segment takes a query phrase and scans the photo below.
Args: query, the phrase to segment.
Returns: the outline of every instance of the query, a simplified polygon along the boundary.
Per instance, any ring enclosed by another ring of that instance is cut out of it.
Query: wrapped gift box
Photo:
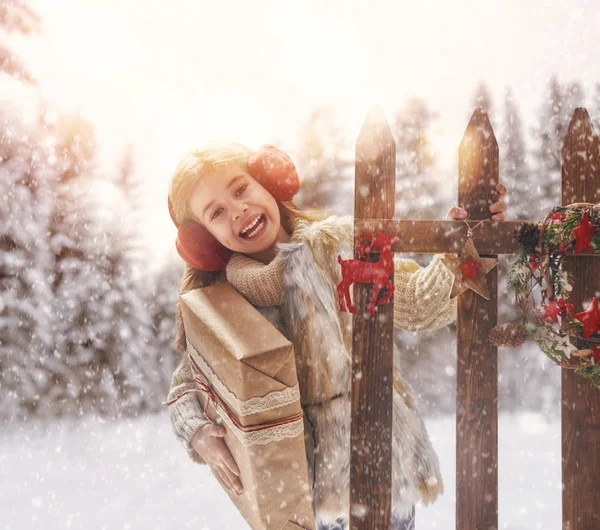
[[[200,401],[210,419],[226,427],[227,433],[224,439],[240,470],[243,494],[229,496],[253,530],[305,529],[315,529],[304,441],[304,422],[296,373],[293,345],[238,292],[229,283],[220,283],[181,295],[183,320]]]

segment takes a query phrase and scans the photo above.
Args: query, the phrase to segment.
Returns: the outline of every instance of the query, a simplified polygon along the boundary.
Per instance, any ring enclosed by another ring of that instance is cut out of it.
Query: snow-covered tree
[[[585,94],[581,83],[576,81],[571,83],[566,87],[565,92],[564,119],[568,126],[573,116],[573,114],[577,107],[585,107]]]
[[[146,279],[151,288],[146,290],[147,306],[152,316],[153,338],[153,346],[157,352],[157,359],[160,364],[165,383],[164,392],[166,396],[172,374],[180,359],[180,353],[175,350],[175,310],[178,297],[179,287],[183,272],[183,266],[180,260],[169,260],[154,277]]]
[[[107,367],[107,338],[111,315],[105,313],[104,302],[111,288],[105,277],[104,269],[108,268],[106,252],[110,247],[106,232],[100,221],[97,202],[85,187],[91,185],[96,148],[93,127],[78,112],[60,117],[49,125],[56,161],[57,182],[53,216],[49,232],[54,259],[53,292],[56,321],[56,340],[53,362],[47,366],[55,384],[48,390],[47,401],[55,411],[65,414],[81,413],[89,408],[111,403],[116,392],[112,375]]]
[[[568,126],[568,120],[566,115],[565,92],[555,75],[554,75],[550,80],[540,108],[538,125],[534,128],[535,145],[532,160],[535,164],[534,170],[537,186],[533,193],[538,200],[532,202],[532,219],[537,219],[544,215],[555,205],[560,203],[560,184],[562,160],[562,149]]]
[[[354,145],[346,138],[333,110],[325,107],[321,107],[314,110],[310,116],[302,137],[302,142],[298,151],[298,169],[301,175],[303,182],[297,201],[303,207],[330,211],[341,214],[352,214],[354,207],[353,187],[354,181]]]
[[[0,196],[2,200],[0,208],[0,401],[3,405],[1,414],[11,418],[29,414],[36,410],[40,399],[38,385],[44,374],[38,362],[52,349],[53,337],[51,328],[52,298],[48,278],[51,273],[51,258],[48,247],[46,234],[51,207],[51,200],[48,183],[48,173],[38,135],[33,124],[25,124],[19,115],[8,115],[0,110],[2,114],[0,126]]]
[[[127,144],[118,176],[117,187],[122,193],[124,200],[118,204],[116,210],[119,214],[119,221],[113,230],[111,256],[114,265],[111,274],[112,294],[115,312],[113,333],[117,343],[112,357],[113,371],[120,370],[122,374],[118,385],[122,410],[128,414],[158,409],[165,391],[168,387],[173,369],[173,339],[166,351],[161,341],[163,337],[157,337],[156,323],[164,331],[162,316],[154,312],[155,306],[152,302],[153,295],[159,296],[157,303],[161,311],[166,310],[161,305],[171,301],[170,310],[173,316],[172,324],[174,333],[174,314],[177,298],[179,278],[167,275],[159,280],[163,285],[155,286],[156,279],[149,276],[142,262],[141,240],[143,187],[134,173],[133,144]],[[170,289],[169,294],[161,289]]]
[[[58,116],[53,126],[55,142],[56,169],[62,183],[67,183],[72,179],[76,178],[83,174],[88,174],[92,172],[94,167],[97,148],[96,134],[93,125],[78,110]]]
[[[432,124],[438,116],[428,106],[426,101],[419,98],[410,98],[400,110],[395,113],[392,125],[392,129],[396,143],[396,208],[397,216],[401,218],[427,219],[437,217],[437,213],[432,215],[432,210],[437,211],[436,200],[442,198],[437,191],[439,187],[439,175],[435,171],[436,157],[430,141],[430,135]]]
[[[131,176],[132,166],[127,155],[116,179],[102,178],[98,173],[95,162],[95,137],[92,125],[76,113],[59,119],[54,128],[60,185],[58,189],[51,238],[56,270],[54,284],[56,313],[60,316],[57,323],[56,363],[53,367],[56,378],[61,384],[55,385],[53,399],[66,412],[81,412],[91,409],[114,416],[135,414],[143,410],[155,410],[161,405],[155,390],[164,388],[165,379],[153,338],[153,320],[147,306],[139,258],[139,223],[133,222],[139,201]]]
[[[429,137],[432,124],[438,116],[428,106],[425,100],[415,97],[408,100],[404,106],[394,117],[393,130],[396,143],[397,159],[397,165],[400,177],[418,175],[432,168],[435,164],[435,155]]]
[[[474,111],[479,108],[486,112],[494,130],[495,128],[495,123],[494,106],[491,92],[488,86],[484,81],[479,81],[472,98],[471,109],[469,109],[468,118],[469,119]]]
[[[38,14],[21,0],[0,0],[0,28],[4,31],[10,33],[19,33],[24,35],[39,32],[41,28],[41,20]],[[0,72],[28,84],[35,83],[35,79],[21,60],[14,52],[10,46],[0,39]]]
[[[33,78],[5,41],[5,35],[12,32],[27,34],[39,29],[39,18],[25,3],[17,1],[0,1],[0,26],[5,33],[0,41],[0,83],[12,97],[0,101],[0,224],[0,404],[0,416],[10,419],[27,417],[37,410],[41,398],[38,389],[45,379],[43,360],[52,349],[52,296],[48,279],[51,272],[51,256],[48,248],[46,234],[51,208],[50,179],[51,173],[45,150],[43,132],[36,118],[36,110],[41,105],[37,96],[30,88]]]
[[[507,188],[507,205],[510,209],[511,219],[530,219],[530,211],[532,180],[527,161],[526,149],[520,113],[518,106],[513,95],[512,91],[509,87],[505,92],[502,134],[500,138],[500,180]]]

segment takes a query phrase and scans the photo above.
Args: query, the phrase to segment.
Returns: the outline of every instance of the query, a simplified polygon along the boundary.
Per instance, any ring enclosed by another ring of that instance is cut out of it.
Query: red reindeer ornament
[[[380,259],[375,262],[364,261],[357,259],[342,260],[338,254],[338,261],[342,268],[342,280],[337,287],[340,311],[346,311],[346,304],[351,314],[356,312],[350,296],[350,286],[354,283],[372,283],[374,287],[372,296],[369,305],[369,313],[372,318],[375,313],[375,305],[381,305],[389,301],[394,291],[394,285],[389,279],[394,270],[393,254],[391,250],[392,245],[399,240],[398,236],[386,234],[376,230],[376,234],[370,234],[363,237],[371,242],[367,246],[357,243],[359,255],[362,256],[377,248],[381,254]],[[384,286],[387,290],[386,295],[378,301],[380,291]]]

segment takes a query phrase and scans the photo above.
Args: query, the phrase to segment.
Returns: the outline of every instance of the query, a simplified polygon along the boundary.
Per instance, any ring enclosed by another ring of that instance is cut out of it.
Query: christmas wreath
[[[509,267],[507,281],[509,288],[515,293],[516,301],[523,318],[523,324],[505,324],[492,329],[489,338],[490,342],[498,346],[519,346],[528,339],[534,341],[547,356],[557,364],[591,380],[596,387],[600,388],[600,311],[597,298],[591,292],[591,301],[587,309],[580,311],[568,302],[573,280],[571,273],[562,268],[565,256],[586,251],[600,255],[600,204],[577,203],[564,207],[554,207],[540,224],[523,223],[519,229],[518,240],[521,246],[517,252],[517,258]]]

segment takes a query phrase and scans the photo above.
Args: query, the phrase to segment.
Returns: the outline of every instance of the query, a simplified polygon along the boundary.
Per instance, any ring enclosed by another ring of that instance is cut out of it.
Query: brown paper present
[[[181,296],[183,321],[188,342],[188,351],[200,390],[198,396],[210,420],[225,425],[227,433],[224,439],[240,470],[240,478],[244,491],[241,496],[229,496],[252,529],[315,529],[304,442],[304,423],[296,372],[293,345],[239,293],[227,282],[191,291]]]

